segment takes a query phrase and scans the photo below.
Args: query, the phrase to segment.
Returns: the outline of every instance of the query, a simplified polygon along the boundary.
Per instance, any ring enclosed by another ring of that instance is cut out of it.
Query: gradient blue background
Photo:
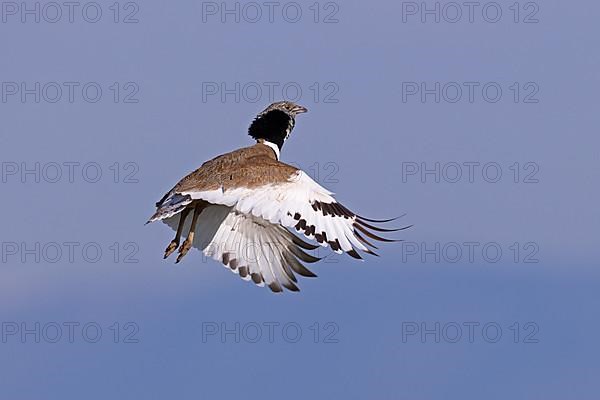
[[[139,104],[112,103],[107,92],[99,103],[0,102],[0,161],[5,162],[96,162],[106,168],[115,162],[138,164],[137,183],[85,182],[34,183],[13,178],[1,184],[3,216],[1,242],[98,242],[106,249],[112,243],[137,242],[139,264],[115,263],[107,255],[98,263],[24,263],[13,257],[0,265],[0,321],[5,322],[97,322],[103,327],[133,320],[139,327],[138,344],[112,343],[107,330],[99,343],[37,342],[12,337],[0,345],[0,380],[4,398],[206,398],[234,396],[295,399],[326,398],[595,399],[599,391],[599,245],[598,93],[599,73],[597,2],[540,1],[537,24],[515,24],[508,13],[498,22],[420,23],[416,16],[403,23],[401,1],[360,2],[343,0],[335,24],[313,23],[305,1],[303,19],[295,25],[284,21],[222,24],[216,16],[203,23],[201,2],[141,2],[137,24],[114,24],[107,13],[99,23],[22,24],[12,19],[0,24],[0,78],[3,82],[96,81],[105,89],[113,82],[137,82]],[[382,246],[381,257],[360,264],[346,257],[313,267],[320,278],[300,281],[302,293],[277,296],[242,281],[194,250],[179,266],[161,258],[173,231],[161,224],[143,225],[157,201],[180,177],[211,157],[251,143],[245,132],[252,117],[269,102],[202,100],[202,82],[266,82],[299,82],[305,91],[301,103],[307,106],[281,158],[304,167],[331,162],[337,164],[336,183],[325,184],[349,207],[373,218],[408,213],[400,222],[416,226],[397,236],[416,243],[497,242],[505,249],[513,242],[538,244],[537,264],[515,263],[507,255],[498,263],[460,261],[454,264],[411,257],[403,263],[401,245]],[[536,82],[540,88],[537,104],[513,103],[507,91],[499,103],[402,102],[402,82],[497,81],[505,89],[514,82]],[[421,183],[417,178],[402,182],[402,162],[467,162],[497,162],[506,168],[515,162],[539,164],[536,184],[500,182]],[[433,323],[496,322],[504,328],[502,340],[492,345],[477,335],[474,342],[402,341],[402,322]],[[275,343],[202,340],[202,323],[300,323],[304,337],[294,345],[276,335]],[[307,88],[313,83],[335,82],[340,88],[336,104],[313,101]],[[506,326],[531,322],[538,324],[537,343],[514,343]],[[331,321],[338,325],[337,343],[313,343],[309,325]],[[505,12],[512,2],[501,2]]]

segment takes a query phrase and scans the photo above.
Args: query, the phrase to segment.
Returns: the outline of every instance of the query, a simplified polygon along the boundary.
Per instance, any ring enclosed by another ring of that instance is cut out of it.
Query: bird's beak
[[[298,105],[297,105],[291,110],[296,114],[304,113],[308,112],[308,109],[302,106]]]

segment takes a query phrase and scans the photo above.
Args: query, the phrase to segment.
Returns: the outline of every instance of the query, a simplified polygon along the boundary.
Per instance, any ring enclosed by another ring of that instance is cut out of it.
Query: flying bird
[[[372,224],[389,222],[395,219],[375,220],[359,216],[335,200],[332,193],[321,186],[300,169],[279,161],[281,149],[293,130],[297,115],[307,112],[306,108],[289,101],[275,102],[258,114],[249,127],[249,135],[256,140],[256,144],[227,153],[208,161],[182,179],[156,203],[157,210],[148,222],[162,220],[177,232],[163,254],[165,259],[178,249],[176,263],[180,262],[192,246],[221,263],[242,278],[259,286],[267,285],[273,292],[282,292],[284,288],[293,291],[298,291],[296,274],[307,277],[316,277],[303,263],[313,263],[321,259],[306,252],[327,245],[336,253],[346,253],[355,259],[362,259],[359,251],[374,255],[373,249],[377,249],[369,240],[392,242],[397,240],[383,238],[372,232],[390,232],[408,228],[386,229]],[[316,244],[309,243],[295,234],[291,230],[301,233]],[[187,232],[187,238],[180,244],[183,232]]]

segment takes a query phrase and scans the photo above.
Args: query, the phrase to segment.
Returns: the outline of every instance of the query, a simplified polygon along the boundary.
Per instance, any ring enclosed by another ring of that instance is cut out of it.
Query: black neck
[[[277,145],[281,151],[281,149],[285,140],[293,128],[295,120],[285,112],[278,110],[271,110],[264,114],[257,117],[252,123],[249,128],[249,135],[255,139],[263,139]]]

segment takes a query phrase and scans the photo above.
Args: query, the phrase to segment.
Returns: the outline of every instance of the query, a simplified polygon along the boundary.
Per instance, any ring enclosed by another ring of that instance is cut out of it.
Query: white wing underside
[[[268,285],[272,290],[277,292],[282,291],[282,286],[292,290],[297,290],[294,272],[304,276],[315,276],[298,261],[298,257],[306,262],[313,262],[319,260],[307,254],[298,248],[298,242],[294,241],[292,233],[278,225],[271,224],[259,218],[239,213],[231,207],[219,205],[212,205],[205,208],[201,213],[197,222],[193,246],[203,252],[205,256],[210,257],[219,262],[246,281],[251,281],[260,286]],[[162,220],[176,231],[180,219],[181,214]],[[189,230],[191,223],[191,218],[187,218],[184,227],[184,232]]]

